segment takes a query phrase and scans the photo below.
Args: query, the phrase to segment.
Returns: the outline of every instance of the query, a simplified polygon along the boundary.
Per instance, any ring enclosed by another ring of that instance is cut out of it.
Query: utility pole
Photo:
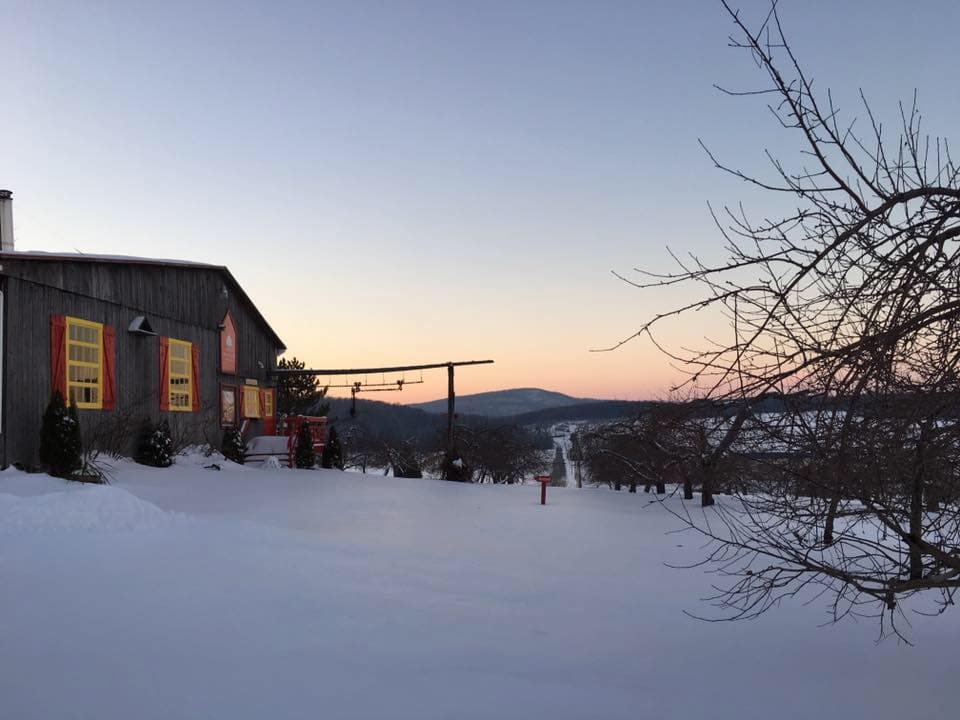
[[[447,434],[447,454],[449,459],[453,461],[453,455],[455,444],[455,396],[454,373],[454,364],[449,362],[447,366],[448,378],[448,411]]]

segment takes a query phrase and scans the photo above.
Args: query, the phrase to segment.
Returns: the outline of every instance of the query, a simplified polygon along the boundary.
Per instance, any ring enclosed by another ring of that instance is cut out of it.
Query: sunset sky
[[[540,2],[56,2],[0,0],[0,188],[13,190],[17,249],[170,257],[228,265],[294,354],[314,367],[385,365],[492,358],[497,364],[459,372],[458,393],[534,385],[579,396],[632,399],[663,396],[678,374],[647,342],[635,342],[613,353],[589,353],[631,334],[642,320],[687,298],[683,291],[643,292],[614,279],[610,270],[669,269],[665,245],[719,259],[723,248],[705,205],[745,201],[760,214],[767,199],[715,170],[696,142],[700,137],[732,165],[763,172],[765,148],[792,161],[797,144],[775,125],[761,98],[727,98],[711,86],[757,89],[764,81],[746,54],[726,47],[732,25],[715,0]],[[854,116],[860,87],[892,128],[900,117],[897,102],[918,91],[927,131],[959,140],[960,98],[954,77],[960,64],[960,2],[781,0],[784,27],[807,71]],[[696,343],[706,334],[725,332],[716,317],[677,322],[662,335],[667,344]],[[445,395],[445,375],[436,371],[403,392],[371,399],[411,402]],[[767,2],[744,0],[747,17],[760,18]]]

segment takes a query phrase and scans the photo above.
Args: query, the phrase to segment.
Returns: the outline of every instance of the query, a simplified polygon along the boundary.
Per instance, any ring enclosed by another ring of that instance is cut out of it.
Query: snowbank
[[[123,490],[100,486],[91,486],[78,491],[50,493],[34,497],[20,497],[0,494],[0,533],[24,531],[82,530],[103,531],[133,530],[168,526],[177,520],[176,514],[167,513]]]

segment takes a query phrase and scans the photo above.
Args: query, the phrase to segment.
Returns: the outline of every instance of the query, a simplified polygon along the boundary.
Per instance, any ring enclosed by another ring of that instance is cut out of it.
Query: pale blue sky
[[[228,264],[296,355],[316,366],[404,363],[493,356],[498,365],[463,374],[462,392],[534,384],[580,395],[638,397],[659,394],[667,386],[668,365],[641,344],[611,356],[585,352],[630,333],[639,320],[676,298],[640,293],[613,280],[609,270],[667,266],[664,244],[715,255],[719,244],[705,202],[762,201],[713,169],[697,145],[698,136],[741,167],[762,168],[764,147],[789,155],[794,144],[770,122],[760,100],[723,97],[710,86],[756,87],[762,80],[744,54],[725,48],[731,24],[714,0],[663,2],[432,2],[257,3],[0,2],[0,187],[12,189],[19,248],[167,256]],[[809,73],[853,110],[861,86],[888,122],[896,121],[896,101],[918,89],[929,130],[957,139],[960,2],[781,1],[789,36]],[[434,381],[392,401],[442,396],[442,377]],[[740,5],[755,18],[766,3],[750,0]],[[695,338],[700,329],[691,325],[676,330]]]

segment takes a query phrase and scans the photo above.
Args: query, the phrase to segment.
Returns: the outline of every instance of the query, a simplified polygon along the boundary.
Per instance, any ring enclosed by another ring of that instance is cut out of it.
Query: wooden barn
[[[208,442],[218,446],[225,427],[244,425],[249,436],[274,433],[276,398],[269,374],[285,346],[226,267],[181,261],[91,255],[18,252],[12,248],[9,193],[0,192],[0,233],[6,227],[0,258],[0,466],[37,464],[41,416],[55,389],[77,404],[86,442],[131,454],[143,428],[166,417],[177,443]]]

